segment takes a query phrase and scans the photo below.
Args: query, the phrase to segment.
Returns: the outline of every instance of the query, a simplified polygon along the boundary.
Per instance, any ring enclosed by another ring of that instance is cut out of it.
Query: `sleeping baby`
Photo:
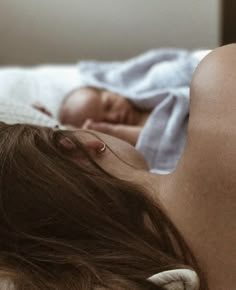
[[[152,50],[125,61],[102,62],[98,61],[83,61],[78,64],[78,83],[70,89],[78,87],[67,95],[63,94],[63,100],[60,105],[58,119],[62,124],[84,129],[91,129],[117,137],[126,141],[135,146],[143,155],[147,161],[150,168],[162,173],[167,173],[174,169],[184,146],[185,142],[189,111],[189,88],[193,72],[200,61],[210,51],[190,51],[172,48],[165,48]],[[55,114],[50,114],[42,105],[35,105],[39,110],[55,118]]]
[[[78,128],[95,130],[104,133],[123,139],[133,145],[135,145],[139,135],[151,111],[152,110],[142,110],[134,105],[131,101],[124,97],[113,92],[92,87],[81,87],[69,93],[63,100],[60,108],[58,118],[62,125],[69,125]],[[51,113],[46,108],[39,104],[34,104],[34,107],[47,115],[51,116]]]
[[[183,112],[184,117],[188,108],[189,95],[189,86],[193,72],[202,57],[197,57],[195,52],[191,52],[179,49],[170,48],[168,49],[162,49],[150,50],[145,53],[125,61],[115,62],[81,61],[78,66],[80,85],[73,91],[66,96],[62,102],[58,117],[60,122],[65,125],[70,125],[79,128],[96,130],[122,139],[134,145],[136,145],[140,133],[148,127],[150,122],[143,128],[146,121],[150,114],[155,112],[158,113],[158,121],[154,123],[154,127],[150,130],[154,129],[158,137],[168,135],[168,132],[159,133],[166,128],[183,126],[181,122],[171,121],[176,115],[172,113],[176,110]],[[37,106],[42,112],[50,114],[43,106]],[[171,124],[166,126],[170,120]]]

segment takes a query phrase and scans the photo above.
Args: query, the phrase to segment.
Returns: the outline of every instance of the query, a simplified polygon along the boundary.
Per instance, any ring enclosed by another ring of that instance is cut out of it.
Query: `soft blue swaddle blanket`
[[[189,88],[193,72],[201,59],[209,52],[205,51],[200,55],[196,52],[191,52],[181,49],[164,48],[149,51],[136,57],[123,61],[110,62],[88,61],[82,61],[78,64],[81,86],[90,86],[104,89],[115,92],[128,98],[138,107],[145,109],[153,109],[151,114],[143,129],[137,142],[136,147],[145,157],[150,167],[154,172],[167,173],[174,169],[178,161],[184,145],[186,136],[186,127],[188,118],[189,106]]]

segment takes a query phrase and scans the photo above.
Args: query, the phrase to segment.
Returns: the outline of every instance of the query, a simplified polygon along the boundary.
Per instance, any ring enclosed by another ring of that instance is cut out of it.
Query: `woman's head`
[[[132,105],[129,100],[125,98],[118,94],[105,90],[95,88],[87,87],[82,87],[70,93],[64,100],[60,109],[59,118],[62,124],[69,124],[80,128],[87,119],[92,119],[97,122],[101,122],[104,121],[112,123],[120,123],[130,125],[134,125],[137,120],[137,112]]]
[[[27,125],[8,125],[1,123],[0,129],[0,273],[9,277],[15,282],[16,289],[47,290],[55,289],[60,290],[95,289],[99,290],[112,289],[162,289],[145,280],[151,275],[165,269],[179,268],[183,263],[192,266],[196,266],[193,258],[184,242],[173,225],[161,209],[150,200],[143,189],[131,182],[122,180],[108,173],[99,166],[97,161],[100,157],[95,158],[89,149],[97,146],[82,137],[75,136],[73,132],[63,131]],[[65,146],[65,140],[69,140],[73,146]],[[152,226],[148,228],[146,221]]]

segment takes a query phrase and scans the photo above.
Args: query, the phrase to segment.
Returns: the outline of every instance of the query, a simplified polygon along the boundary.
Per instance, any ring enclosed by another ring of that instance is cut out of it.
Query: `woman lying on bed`
[[[1,173],[0,192],[1,196],[0,219],[0,263],[1,275],[14,281],[17,289],[55,289],[59,290],[88,289],[133,289],[171,289],[206,290],[235,289],[236,279],[236,258],[235,254],[236,234],[235,218],[236,212],[236,136],[235,131],[236,45],[229,45],[215,50],[202,61],[194,75],[191,87],[191,103],[187,142],[183,153],[175,171],[167,175],[150,174],[143,158],[132,146],[122,140],[100,133],[88,130],[64,131],[26,125],[12,125],[0,124],[0,159]]]

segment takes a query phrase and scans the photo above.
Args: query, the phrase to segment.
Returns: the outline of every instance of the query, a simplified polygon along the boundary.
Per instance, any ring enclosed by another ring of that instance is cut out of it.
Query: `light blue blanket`
[[[138,107],[148,109],[153,109],[151,114],[142,131],[137,143],[136,148],[143,153],[152,171],[162,173],[168,173],[174,169],[178,161],[183,148],[184,147],[189,108],[189,87],[193,72],[201,59],[209,51],[205,51],[201,54],[180,49],[168,49],[152,50],[131,59],[119,62],[111,62],[83,61],[78,64],[81,86],[91,86],[108,90],[115,92],[128,98]]]

